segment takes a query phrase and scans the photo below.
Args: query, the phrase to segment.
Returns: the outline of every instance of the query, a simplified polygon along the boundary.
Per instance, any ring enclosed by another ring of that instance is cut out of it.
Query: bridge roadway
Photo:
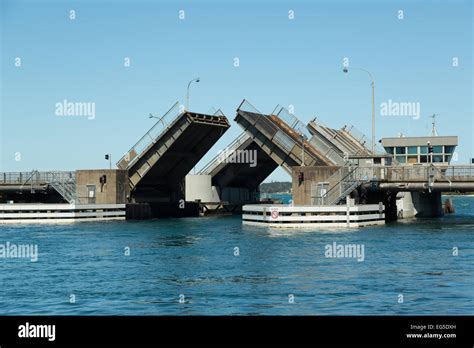
[[[300,165],[315,166],[334,165],[334,163],[309,143],[304,137],[304,129],[284,120],[284,115],[291,117],[298,123],[297,119],[286,113],[283,107],[269,115],[265,115],[260,112],[247,101],[243,100],[237,110],[237,114],[235,120],[262,150],[280,166],[291,174],[291,167]]]
[[[303,164],[302,157],[304,156],[304,165],[334,165],[342,163],[333,160],[334,158],[314,147],[308,140],[306,126],[285,108],[278,105],[270,114],[266,115],[260,112],[244,99],[237,109],[236,121],[245,131],[207,164],[198,174],[211,176],[212,186],[216,188],[221,202],[227,202],[231,204],[251,203],[258,199],[259,186],[278,166],[282,166],[290,174],[292,166]],[[249,162],[248,158],[255,158],[254,164]]]
[[[212,115],[180,110],[177,102],[117,163],[118,168],[128,170],[131,197],[133,202],[176,202],[184,198],[184,178],[225,132],[230,126],[226,117],[219,111]]]
[[[205,167],[198,172],[198,175],[211,175],[211,185],[216,187],[218,193],[221,201],[231,201],[236,204],[236,201],[249,202],[255,201],[258,194],[260,185],[279,165],[265,152],[264,152],[248,134],[244,132],[223,150],[218,153]],[[243,189],[246,193],[242,194]]]

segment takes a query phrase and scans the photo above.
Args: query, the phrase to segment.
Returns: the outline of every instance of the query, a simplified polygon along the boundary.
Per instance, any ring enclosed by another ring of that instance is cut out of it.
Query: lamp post
[[[190,86],[192,83],[193,82],[199,83],[200,82],[200,78],[199,77],[194,79],[190,80],[187,87],[186,100],[186,111],[190,110],[189,109],[189,92]]]
[[[163,127],[166,127],[166,124],[164,120],[163,121],[163,117],[159,117],[155,116],[154,115],[150,113],[148,117],[149,117],[149,119],[155,118],[153,119],[158,119],[158,122],[157,123],[161,121],[161,122],[163,125]]]
[[[373,76],[368,70],[361,68],[352,68],[350,69],[356,70],[360,70],[366,72],[369,76],[371,80],[372,94],[372,150],[371,148],[373,156],[375,153],[375,114],[374,103],[375,85]],[[344,67],[343,70],[344,73],[348,73],[348,67]]]

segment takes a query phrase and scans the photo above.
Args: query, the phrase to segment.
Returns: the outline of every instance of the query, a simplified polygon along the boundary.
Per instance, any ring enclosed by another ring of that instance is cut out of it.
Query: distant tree
[[[273,181],[269,183],[262,183],[260,186],[260,192],[263,193],[290,193],[292,184],[291,182],[279,182]]]

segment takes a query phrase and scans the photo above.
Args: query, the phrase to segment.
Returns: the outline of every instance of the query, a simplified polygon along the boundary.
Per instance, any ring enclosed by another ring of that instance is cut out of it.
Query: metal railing
[[[338,204],[341,200],[351,193],[360,183],[357,173],[360,169],[360,167],[354,166],[345,166],[338,169],[328,180],[329,185],[328,190],[325,195],[321,197],[321,201],[326,205],[334,205]]]
[[[346,131],[344,126],[341,130],[334,129],[329,127],[322,122],[318,119],[314,118],[308,126],[312,128],[341,152],[348,156],[359,155],[364,154],[368,154],[367,149],[359,143],[357,139],[352,135]]]
[[[438,182],[474,181],[474,166],[438,166],[430,164],[421,166],[411,165],[389,166],[345,166],[341,167],[326,180],[328,188],[324,194],[311,197],[313,201],[323,205],[334,205],[339,203],[342,199],[348,195],[362,183],[372,181],[395,182],[425,182],[429,183]]]
[[[34,170],[30,172],[4,172],[0,173],[0,184],[7,185],[20,185],[19,190],[21,191],[27,187],[30,187],[30,192],[34,193],[34,188],[43,185],[48,185],[52,187],[66,200],[70,203],[76,203],[76,176],[74,171],[42,171]]]
[[[363,146],[368,153],[372,153],[372,142],[359,130],[354,126],[350,124],[344,126],[341,130],[343,130],[350,134],[359,144]],[[374,151],[373,155],[387,155],[386,151],[385,150],[380,144],[376,142],[374,145]]]
[[[212,106],[206,114],[212,115],[215,116],[220,116],[225,117],[225,116],[221,109],[217,109],[217,110],[213,107]]]
[[[430,174],[430,167],[435,168],[435,179],[438,180],[450,181],[463,180],[474,180],[474,167],[470,166],[449,166],[437,165],[431,164],[433,165],[415,165],[411,166],[409,165],[386,167],[381,167],[379,170],[380,175],[385,175],[385,179],[389,181],[399,181],[422,180],[426,180]]]
[[[269,116],[262,113],[246,100],[244,99],[238,108],[237,111],[249,112],[257,115],[257,116],[253,124],[255,125],[260,124],[261,128],[260,127],[259,132],[265,134],[265,132],[268,139],[279,146],[289,153],[293,148],[297,142],[290,137],[272,121],[269,118]],[[291,168],[285,163],[281,165],[291,174]]]
[[[169,127],[184,111],[180,109],[180,103],[176,102],[153,126],[150,130],[145,133],[139,141],[115,164],[121,169],[127,169],[131,167],[142,154],[146,152]]]
[[[453,165],[445,167],[440,167],[443,172],[444,175],[449,178],[467,178],[474,177],[474,166],[472,165]]]
[[[363,182],[371,180],[384,181],[399,181],[403,182],[416,181],[427,181],[432,173],[431,166],[412,166],[408,165],[394,166],[380,166],[375,165],[371,166],[357,166],[357,171],[354,172],[354,179]],[[445,180],[443,170],[435,171],[436,174],[434,179],[439,180]]]
[[[285,122],[288,126],[296,131],[300,134],[304,135],[309,139],[311,135],[308,131],[306,125],[301,121],[299,119],[295,114],[290,112],[287,108],[282,106],[278,104],[271,113],[278,117]]]
[[[52,182],[55,178],[59,177],[64,178],[68,178],[76,175],[74,171],[43,171],[33,170],[26,172],[0,172],[0,184],[18,184],[20,185],[25,184],[32,182],[36,185],[44,184],[48,184]]]
[[[211,173],[225,158],[224,158],[227,154],[231,154],[235,152],[242,144],[251,137],[245,132],[241,134],[221,152],[220,152],[200,170],[198,171],[197,175],[207,175]]]
[[[342,128],[342,129],[347,132],[361,145],[369,151],[370,151],[369,145],[370,147],[370,142],[365,135],[354,126],[350,124],[346,125]]]
[[[71,204],[78,203],[77,194],[76,176],[70,173],[58,172],[51,172],[52,176],[52,180],[50,184],[61,196]]]
[[[333,148],[329,146],[324,142],[317,136],[313,136],[309,141],[317,150],[321,152],[323,156],[327,158],[336,165],[343,165],[346,163],[346,159],[344,159],[344,157],[340,155],[338,151]]]
[[[275,116],[279,117],[277,114],[286,118],[281,120],[299,135],[307,133],[306,125],[301,133],[299,130],[303,125],[303,123],[297,119],[297,117],[290,113],[284,107],[278,106],[273,110],[276,114],[266,115],[262,113],[246,100],[243,100],[237,111],[249,112],[258,115],[253,123],[255,125],[260,124],[260,128],[259,131],[264,134],[274,143],[282,148],[289,154],[294,148],[296,146],[300,148],[302,147],[302,142],[294,139],[288,135],[286,131],[279,127],[275,122],[270,119],[270,117]],[[309,156],[314,159],[316,159],[310,151],[305,151],[305,155]],[[287,171],[291,173],[291,169],[288,165],[283,164]],[[308,141],[305,141],[305,149],[307,146],[314,148]]]
[[[322,127],[327,127],[321,122],[318,120],[316,123],[317,118],[314,118],[310,124],[311,127],[315,129],[318,132],[310,138],[309,142],[327,158],[337,165],[349,165],[350,161],[342,155],[343,151],[333,144],[333,139],[329,138],[325,135],[326,133]],[[331,144],[332,146],[323,141],[320,137],[321,137]],[[317,135],[320,134],[320,136]]]
[[[31,175],[37,171],[32,171],[30,172],[1,172],[0,175],[0,184],[8,184],[12,185],[16,184],[20,185],[24,184]]]

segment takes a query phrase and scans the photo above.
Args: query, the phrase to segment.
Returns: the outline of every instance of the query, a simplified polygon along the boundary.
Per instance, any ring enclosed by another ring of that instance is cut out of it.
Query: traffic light
[[[106,154],[105,156],[105,160],[109,160],[109,154]]]
[[[300,186],[304,180],[304,174],[303,172],[299,172],[298,177],[298,181]]]
[[[106,176],[105,174],[101,176],[99,180],[101,184],[106,184]]]

